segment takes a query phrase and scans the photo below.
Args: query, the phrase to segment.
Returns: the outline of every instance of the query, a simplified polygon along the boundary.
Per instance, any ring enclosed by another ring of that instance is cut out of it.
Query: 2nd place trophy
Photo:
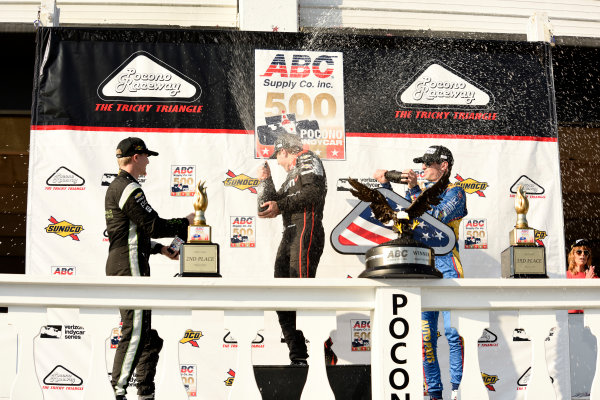
[[[211,226],[207,225],[204,213],[208,205],[208,199],[204,182],[200,182],[197,187],[193,204],[195,212],[193,223],[188,228],[188,238],[187,243],[182,244],[180,248],[180,275],[185,277],[189,276],[200,277],[221,277],[220,273],[219,254],[219,244],[211,242]]]

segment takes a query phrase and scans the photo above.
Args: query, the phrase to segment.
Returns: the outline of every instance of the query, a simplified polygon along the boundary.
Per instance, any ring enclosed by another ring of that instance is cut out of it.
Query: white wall
[[[533,1],[521,0],[490,0],[483,2],[476,0],[447,1],[437,0],[407,1],[375,0],[284,0],[198,0],[102,0],[98,1],[82,0],[56,0],[60,25],[158,25],[162,26],[238,28],[244,30],[269,30],[276,26],[281,31],[294,31],[290,15],[297,12],[299,29],[320,27],[395,30],[430,30],[434,31],[526,34],[528,18],[536,12],[546,12],[554,28],[554,34],[559,37],[574,36],[600,38],[600,2],[593,0],[580,0],[573,2],[562,0]],[[47,0],[0,0],[0,23],[34,23],[41,2],[53,3]]]

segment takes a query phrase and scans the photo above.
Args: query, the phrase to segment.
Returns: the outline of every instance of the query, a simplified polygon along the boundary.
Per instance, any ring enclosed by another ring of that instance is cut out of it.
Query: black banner
[[[254,49],[333,51],[343,52],[345,127],[348,136],[414,135],[495,136],[540,138],[535,140],[553,140],[556,136],[554,103],[549,46],[543,43],[320,34],[241,32],[236,31],[40,28],[38,39],[32,122],[33,126],[138,127],[163,129],[254,130]]]

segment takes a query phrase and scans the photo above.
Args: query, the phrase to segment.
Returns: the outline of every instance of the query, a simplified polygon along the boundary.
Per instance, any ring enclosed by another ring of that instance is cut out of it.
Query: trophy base
[[[183,243],[180,248],[180,276],[185,277],[222,277],[220,273],[219,252],[219,245],[216,243]]]
[[[408,265],[404,264],[402,265],[391,265],[387,267],[371,268],[366,269],[357,277],[361,278],[384,279],[434,279],[443,278],[442,273],[438,271],[435,267],[419,265]]]
[[[510,246],[501,253],[501,274],[502,278],[524,279],[539,278],[548,278],[546,271],[545,252],[545,248],[540,246]]]
[[[443,274],[434,267],[434,254],[431,248],[407,236],[396,239],[379,245],[370,249],[366,253],[366,269],[358,276],[361,278],[384,279],[438,279],[443,278]]]

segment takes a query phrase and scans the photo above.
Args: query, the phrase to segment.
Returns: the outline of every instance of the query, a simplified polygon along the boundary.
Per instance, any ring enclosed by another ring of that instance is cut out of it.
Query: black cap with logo
[[[578,239],[574,241],[575,242],[571,245],[571,249],[572,249],[576,247],[581,247],[585,246],[586,247],[591,248],[589,241],[585,239]]]
[[[275,159],[278,153],[281,149],[284,149],[293,151],[297,150],[299,151],[303,149],[303,145],[301,141],[298,136],[294,134],[285,133],[279,135],[276,140],[274,146],[274,151],[270,158]]]
[[[120,158],[133,156],[135,154],[146,154],[150,156],[158,156],[157,152],[149,150],[142,139],[134,137],[129,137],[122,140],[118,145],[116,151],[116,157]]]
[[[451,151],[447,148],[443,146],[439,146],[430,146],[422,157],[416,158],[413,161],[416,163],[422,163],[427,164],[436,163],[440,163],[444,161],[448,162],[449,166],[453,166],[453,157]]]

